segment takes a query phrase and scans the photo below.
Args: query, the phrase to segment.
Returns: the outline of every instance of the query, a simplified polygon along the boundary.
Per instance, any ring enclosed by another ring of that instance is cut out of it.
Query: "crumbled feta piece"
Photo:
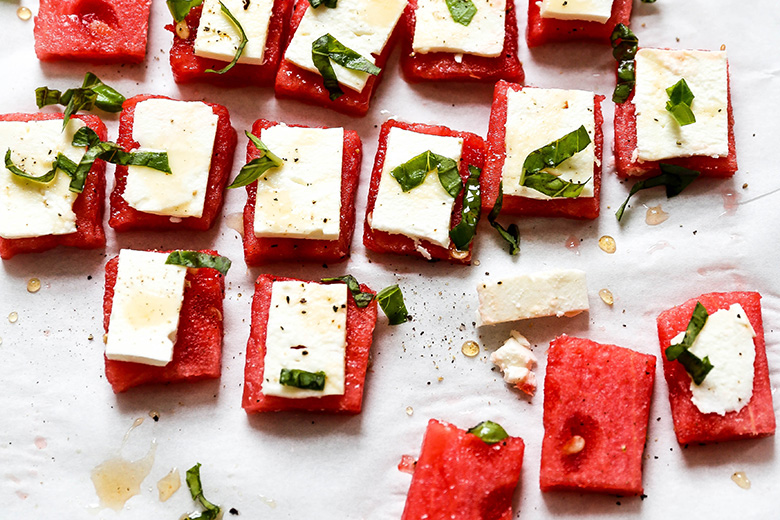
[[[516,331],[512,331],[511,336],[502,346],[490,355],[490,360],[502,370],[504,380],[508,383],[516,385],[518,389],[531,396],[535,393],[537,386],[535,374],[533,370],[537,364],[537,360],[530,348],[530,344],[526,338]]]

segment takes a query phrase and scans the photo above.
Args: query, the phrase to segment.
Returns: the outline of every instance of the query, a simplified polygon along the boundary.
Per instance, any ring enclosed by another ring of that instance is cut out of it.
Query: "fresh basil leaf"
[[[44,86],[36,89],[36,104],[39,109],[46,106],[60,104],[60,101],[62,93],[58,90],[48,88]]]
[[[528,185],[524,182],[527,174],[533,174],[541,171],[546,168],[554,168],[570,157],[583,150],[592,142],[583,124],[577,129],[550,143],[538,149],[531,152],[526,158],[523,165],[523,176],[520,183],[522,185]]]
[[[698,300],[689,322],[683,339],[681,343],[670,345],[665,351],[666,358],[670,361],[677,361],[681,363],[697,385],[701,384],[713,367],[706,355],[703,360],[699,358],[689,350],[696,338],[703,328],[709,316],[707,310]]]
[[[66,103],[64,112],[63,123],[63,129],[66,127],[72,116],[81,110],[89,111],[94,107],[97,99],[97,93],[89,89],[80,89],[69,89],[61,96],[61,101]]]
[[[494,444],[502,441],[509,437],[508,433],[504,429],[501,425],[491,421],[483,421],[466,432],[478,437],[487,444]]]
[[[673,117],[681,127],[697,122],[690,105],[695,97],[683,77],[674,85],[666,89],[669,100],[666,104],[666,110],[670,112]]]
[[[450,230],[450,237],[457,250],[462,251],[467,250],[475,235],[477,226],[481,212],[480,169],[470,165],[469,170],[470,174],[465,186],[463,201],[462,217],[460,222]]]
[[[348,288],[352,295],[356,305],[359,308],[364,308],[368,306],[374,298],[374,294],[369,292],[364,292],[362,291],[359,283],[355,277],[351,275],[343,275],[345,276],[325,278],[321,279],[321,282],[325,283],[334,282],[342,282],[347,284]]]
[[[465,26],[468,26],[477,12],[477,9],[472,0],[446,0],[447,7],[452,17],[455,22]]]
[[[564,180],[557,176],[546,172],[540,172],[529,175],[526,175],[522,185],[540,192],[553,198],[557,197],[574,198],[579,196],[590,179],[582,183],[578,183]]]
[[[182,21],[189,13],[192,8],[199,6],[203,3],[203,0],[167,0],[168,7],[175,21],[178,22]]]
[[[621,220],[627,205],[631,197],[637,192],[642,190],[665,185],[667,198],[677,196],[698,177],[700,172],[675,165],[664,163],[660,163],[659,167],[662,173],[656,176],[635,183],[631,189],[629,195],[616,213],[617,221]]]
[[[234,181],[226,188],[231,189],[245,186],[257,180],[268,170],[275,167],[281,166],[283,162],[279,157],[272,153],[262,141],[246,130],[245,134],[261,153],[260,157],[253,159],[242,168]]]
[[[330,8],[336,8],[338,0],[308,0],[312,8],[316,8],[321,5],[325,5],[325,7]]]
[[[223,68],[219,70],[215,70],[210,68],[204,71],[208,73],[223,74],[227,72],[235,66],[242,54],[248,42],[248,38],[241,24],[224,4],[221,0],[219,2],[222,13],[229,19],[238,30],[240,35],[240,42],[236,50],[236,53],[231,62]]]
[[[201,463],[196,463],[196,465],[187,470],[185,479],[193,500],[197,501],[206,510],[198,516],[189,516],[188,518],[195,520],[199,519],[204,520],[212,520],[216,518],[220,511],[220,507],[212,503],[204,497],[200,476]]]
[[[117,91],[104,83],[94,73],[86,72],[82,87],[69,89],[64,92],[46,87],[40,87],[36,89],[36,103],[39,109],[49,105],[58,104],[65,106],[63,122],[64,129],[74,114],[82,110],[90,110],[96,107],[108,112],[121,112],[125,97]]]
[[[321,371],[314,373],[296,369],[290,369],[282,368],[279,381],[281,385],[294,387],[303,389],[316,390],[323,390],[325,385],[326,377],[325,372]]]
[[[442,186],[454,199],[462,188],[462,182],[458,170],[457,162],[452,159],[436,154],[430,151],[426,151],[393,169],[391,174],[401,186],[403,191],[407,192],[423,183],[429,172],[436,170]]]
[[[503,203],[503,192],[502,181],[499,185],[499,192],[493,207],[488,216],[488,220],[491,225],[509,245],[509,255],[517,255],[519,252],[520,240],[519,233],[519,229],[517,225],[513,223],[506,229],[497,222]]]
[[[329,92],[331,100],[335,100],[343,94],[334,70],[330,62],[332,61],[350,70],[361,71],[373,75],[378,75],[381,69],[355,51],[346,47],[329,34],[325,34],[312,43],[312,59],[315,66],[323,78],[324,86]]]
[[[116,90],[102,82],[94,73],[87,72],[83,81],[82,88],[90,89],[97,94],[95,102],[95,106],[104,111],[112,113],[117,113],[122,111],[122,106],[126,98]]]
[[[405,323],[408,319],[408,312],[406,308],[401,290],[397,285],[392,285],[381,290],[376,296],[377,301],[389,320],[390,325],[397,325]]]
[[[638,39],[634,33],[625,25],[621,23],[616,25],[610,37],[614,57],[618,63],[618,81],[612,97],[614,103],[622,103],[627,100],[634,88],[635,84],[635,63],[634,59],[638,49]]]
[[[171,265],[177,265],[195,269],[202,268],[210,268],[215,269],[225,276],[230,268],[232,263],[227,257],[205,253],[197,251],[178,250],[170,253],[167,258],[165,263]]]
[[[97,145],[102,141],[94,130],[85,126],[76,131],[72,141],[72,145],[78,147],[89,147]]]
[[[55,160],[50,171],[40,176],[31,175],[15,165],[11,158],[11,150],[9,147],[5,155],[5,167],[13,174],[19,177],[41,184],[48,184],[55,179],[57,171],[57,161]]]

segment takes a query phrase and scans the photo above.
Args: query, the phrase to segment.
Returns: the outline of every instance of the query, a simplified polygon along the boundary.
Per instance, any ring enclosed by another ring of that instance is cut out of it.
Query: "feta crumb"
[[[511,336],[501,347],[491,354],[490,360],[502,370],[504,380],[508,383],[516,385],[518,389],[532,397],[535,393],[537,385],[534,370],[537,364],[537,360],[530,348],[530,344],[526,338],[516,331],[511,331]]]

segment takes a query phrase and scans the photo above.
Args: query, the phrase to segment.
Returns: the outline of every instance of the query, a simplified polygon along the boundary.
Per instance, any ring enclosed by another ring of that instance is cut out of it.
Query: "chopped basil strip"
[[[330,8],[336,8],[338,0],[308,0],[312,8],[316,8],[321,5],[325,5],[325,7]]]
[[[14,164],[11,158],[11,149],[9,148],[6,153],[5,158],[5,167],[13,174],[28,180],[43,184],[47,184],[54,180],[58,166],[58,162],[55,158],[51,170],[40,176],[34,176],[29,174]]]
[[[429,172],[436,170],[442,187],[455,199],[462,188],[462,182],[458,170],[458,164],[454,160],[434,153],[430,151],[426,151],[395,168],[391,171],[391,175],[397,180],[404,192],[409,191],[423,183]]]
[[[95,106],[97,98],[97,93],[89,89],[73,89],[65,92],[65,93],[61,99],[62,102],[66,95],[68,99],[66,102],[65,109],[63,115],[63,129],[67,126],[72,116],[81,110],[89,111]]]
[[[175,21],[178,22],[182,21],[189,13],[192,8],[202,4],[204,0],[167,0],[168,7]]]
[[[105,111],[114,113],[121,112],[125,97],[117,91],[104,83],[93,73],[87,72],[80,88],[69,89],[64,92],[46,87],[40,87],[36,89],[36,103],[39,109],[49,105],[60,104],[66,107],[64,113],[63,128],[67,125],[72,115],[81,110],[90,110],[95,107]]]
[[[381,290],[376,296],[377,301],[383,311],[388,317],[390,325],[397,325],[405,323],[408,319],[408,312],[406,308],[401,290],[397,285],[392,285]]]
[[[39,109],[46,106],[60,104],[60,100],[62,96],[61,91],[54,89],[50,89],[44,86],[45,87],[40,87],[35,90],[36,96],[36,104]]]
[[[621,220],[627,205],[631,197],[640,190],[661,186],[665,186],[667,199],[678,195],[699,176],[700,172],[675,165],[664,163],[660,163],[661,174],[635,183],[631,189],[629,195],[616,213],[617,221]]]
[[[374,294],[369,292],[364,292],[362,291],[359,283],[355,277],[351,275],[346,275],[339,277],[324,278],[320,281],[324,283],[333,282],[341,282],[345,283],[353,296],[355,303],[358,308],[364,308],[368,306],[374,298]]]
[[[268,170],[275,167],[281,166],[283,162],[279,157],[272,153],[262,141],[246,130],[245,134],[261,153],[260,157],[254,159],[241,168],[239,174],[233,182],[227,187],[228,189],[241,187],[250,184],[258,179]]]
[[[676,84],[666,89],[669,100],[666,104],[666,109],[678,123],[681,127],[687,125],[697,122],[690,105],[695,97],[684,78],[679,80]]]
[[[282,368],[279,381],[281,385],[294,387],[303,389],[316,390],[323,390],[325,385],[326,377],[325,372],[321,371],[314,373],[296,369],[290,369]]]
[[[81,88],[89,89],[97,94],[95,106],[104,111],[112,113],[117,113],[122,111],[122,106],[126,98],[116,90],[102,82],[95,74],[87,71]]]
[[[170,253],[167,258],[165,263],[171,265],[177,265],[192,268],[210,268],[215,269],[223,275],[226,275],[231,266],[231,261],[226,257],[195,251],[178,250]]]
[[[335,100],[343,94],[330,60],[350,70],[361,71],[373,75],[378,75],[381,69],[355,51],[346,47],[330,34],[325,34],[312,43],[312,59],[315,66],[323,78],[324,85],[330,94],[330,99]]]
[[[508,433],[504,430],[502,426],[492,421],[483,421],[466,432],[475,435],[481,439],[484,442],[488,444],[494,444],[502,441],[509,437]]]
[[[502,183],[499,184],[499,192],[494,205],[488,216],[488,220],[492,227],[494,227],[499,234],[509,245],[509,255],[517,255],[519,252],[520,237],[519,239],[519,229],[517,225],[513,223],[506,229],[496,221],[502,208],[503,200],[503,191]]]
[[[186,472],[186,482],[191,494],[192,498],[199,503],[206,510],[197,516],[188,516],[187,518],[194,520],[212,520],[216,519],[220,511],[220,507],[212,503],[204,497],[200,476],[200,471],[201,463],[195,465]]]
[[[563,180],[552,174],[541,171],[546,168],[553,168],[584,149],[592,142],[583,124],[576,130],[571,132],[551,143],[531,152],[524,162],[520,185],[531,188],[551,197],[565,197],[572,198],[580,195],[588,181],[577,183]]]
[[[472,0],[446,0],[447,7],[452,17],[455,22],[465,26],[468,26],[477,12],[477,9]]]
[[[634,88],[636,79],[634,58],[638,50],[638,39],[634,33],[625,25],[621,23],[616,25],[610,37],[614,57],[618,63],[618,81],[612,97],[613,102],[618,103],[622,103],[627,100]]]
[[[221,0],[219,3],[220,4],[222,13],[229,19],[238,30],[240,35],[240,42],[236,50],[236,53],[231,62],[226,66],[220,70],[216,70],[209,68],[205,72],[210,73],[223,74],[227,72],[235,66],[243,52],[244,49],[248,42],[248,38],[241,24],[224,4]]]
[[[576,198],[580,195],[590,178],[582,183],[578,183],[564,180],[557,176],[546,172],[540,172],[530,175],[526,175],[522,185],[540,192],[553,198],[557,197]]]
[[[713,367],[706,355],[703,359],[698,358],[695,354],[691,353],[689,349],[693,344],[696,338],[703,328],[709,316],[705,307],[697,301],[694,311],[687,327],[682,343],[670,345],[665,351],[666,358],[670,361],[677,361],[681,363],[692,378],[696,385],[700,385],[706,377]]]
[[[462,219],[456,226],[451,229],[449,234],[451,239],[457,250],[462,251],[467,250],[475,235],[478,222],[480,218],[481,206],[480,176],[482,171],[478,168],[470,165],[469,168],[470,175],[466,183],[463,199]]]

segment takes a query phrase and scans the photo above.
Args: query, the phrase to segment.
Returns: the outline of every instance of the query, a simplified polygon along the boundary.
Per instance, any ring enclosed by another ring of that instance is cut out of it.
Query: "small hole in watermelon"
[[[582,437],[584,446],[580,450],[575,453],[565,453],[562,449],[561,454],[564,459],[564,463],[570,471],[576,471],[588,455],[588,454],[598,450],[597,445],[598,445],[602,435],[601,429],[596,420],[589,415],[581,414],[578,413],[571,416],[566,422],[564,427],[560,433],[561,444],[562,448],[576,436]]]
[[[85,25],[92,26],[98,21],[113,28],[118,26],[119,20],[114,8],[107,2],[103,0],[78,0],[71,5],[71,13],[80,18]]]

